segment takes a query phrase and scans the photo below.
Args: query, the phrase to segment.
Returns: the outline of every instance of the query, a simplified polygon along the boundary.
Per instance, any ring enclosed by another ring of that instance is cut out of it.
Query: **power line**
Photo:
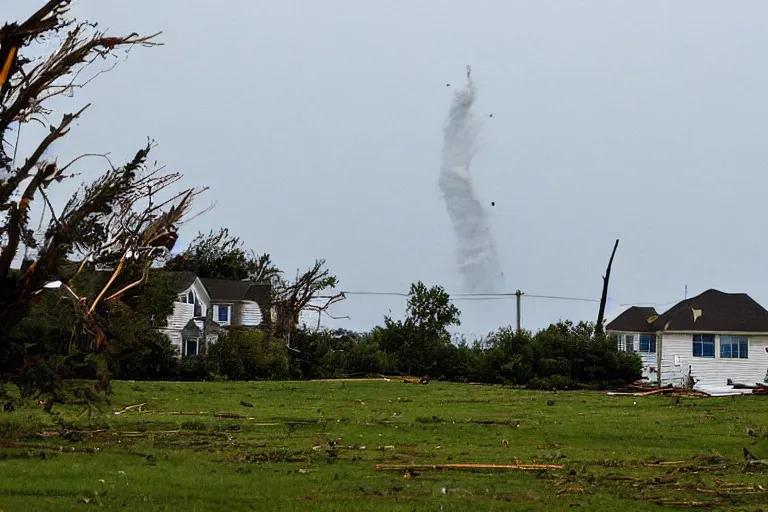
[[[505,293],[467,293],[449,294],[452,300],[461,300],[465,301],[478,300],[501,300],[514,298],[516,294],[507,292]],[[582,302],[599,303],[600,299],[585,297],[579,297],[525,293],[523,297],[551,300],[573,301]],[[346,295],[392,296],[403,297],[408,297],[409,293],[395,292],[361,291],[341,291]],[[678,300],[661,303],[657,302],[632,302],[624,303],[609,297],[607,300],[616,304],[622,307],[631,306],[665,306],[676,304]]]

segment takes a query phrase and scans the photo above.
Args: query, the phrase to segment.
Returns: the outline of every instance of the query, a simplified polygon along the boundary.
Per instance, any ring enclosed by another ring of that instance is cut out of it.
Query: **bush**
[[[203,355],[198,355],[194,356],[187,356],[180,359],[178,367],[178,380],[183,381],[207,381],[213,379],[213,373],[211,365],[207,357]]]
[[[242,327],[232,327],[214,343],[209,346],[207,357],[213,372],[230,380],[237,381],[244,381],[264,379],[271,379],[276,380],[286,378],[289,373],[289,362],[286,348],[282,340],[270,338],[259,330]]]

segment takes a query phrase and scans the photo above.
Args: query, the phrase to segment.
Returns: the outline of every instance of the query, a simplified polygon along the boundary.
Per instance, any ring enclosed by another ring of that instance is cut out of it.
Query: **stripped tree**
[[[309,269],[302,274],[298,275],[293,283],[288,282],[281,279],[276,283],[273,300],[277,315],[277,335],[285,338],[287,345],[290,349],[290,331],[299,325],[301,311],[314,311],[319,315],[328,310],[330,306],[344,299],[344,293],[340,292],[329,295],[320,295],[323,291],[337,287],[338,279],[325,266],[325,260],[319,259]]]
[[[82,116],[88,105],[66,114],[56,115],[50,104],[52,100],[69,97],[111,66],[100,67],[96,62],[108,62],[135,46],[156,47],[156,35],[110,37],[90,23],[78,22],[67,15],[71,0],[53,0],[47,2],[24,22],[4,24],[0,29],[0,247],[0,341],[0,351],[20,351],[22,347],[8,347],[8,335],[28,313],[34,302],[45,288],[58,287],[75,302],[92,351],[98,351],[105,339],[97,309],[106,301],[114,301],[143,282],[153,261],[174,246],[178,224],[189,213],[193,198],[203,190],[190,189],[168,193],[181,177],[147,161],[153,144],[150,140],[129,162],[115,167],[106,154],[84,154],[64,164],[49,154],[51,145],[69,134],[72,123]],[[72,171],[83,158],[100,158],[104,163],[105,171],[78,191],[60,211],[49,200],[50,189],[75,175]],[[109,270],[110,276],[99,290],[91,296],[83,296],[71,282],[83,270],[98,265]],[[23,127],[34,122],[46,126],[46,132],[27,155],[19,154],[19,136]],[[30,208],[36,203],[51,220],[45,231],[37,236],[30,226]],[[42,41],[53,42],[53,49],[36,58],[29,46]],[[11,269],[23,247],[34,249],[31,256],[18,271]],[[24,360],[23,368],[31,367],[36,361]]]

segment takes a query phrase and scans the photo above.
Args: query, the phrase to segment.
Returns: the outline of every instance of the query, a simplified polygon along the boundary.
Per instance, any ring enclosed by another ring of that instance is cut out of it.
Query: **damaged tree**
[[[612,264],[619,243],[619,239],[616,239],[608,264],[605,275],[603,278],[603,285],[597,321],[595,328],[595,334],[601,336],[604,334],[604,317],[610,276]]]
[[[328,310],[330,306],[344,299],[345,295],[341,292],[328,296],[319,296],[320,292],[337,287],[338,279],[325,266],[325,260],[316,260],[313,266],[301,275],[297,277],[295,283],[289,283],[283,280],[279,280],[275,288],[274,303],[277,315],[276,335],[284,337],[290,349],[290,331],[299,324],[299,316],[302,311],[314,311],[320,314]]]
[[[49,100],[70,96],[109,68],[84,76],[96,60],[107,60],[137,45],[148,47],[156,46],[155,35],[144,37],[134,33],[123,37],[111,37],[95,29],[95,24],[75,21],[67,17],[71,0],[54,0],[47,2],[23,23],[5,23],[0,31],[0,245],[0,348],[7,356],[0,360],[5,378],[22,374],[48,356],[68,357],[67,348],[60,354],[38,353],[31,359],[23,346],[11,346],[9,334],[24,318],[45,288],[57,288],[75,304],[90,346],[78,348],[96,353],[106,342],[98,309],[106,301],[114,301],[143,282],[153,261],[173,247],[177,237],[177,227],[190,210],[193,200],[202,190],[189,189],[168,195],[168,188],[177,183],[182,176],[147,162],[153,144],[149,141],[128,163],[115,167],[106,154],[84,154],[63,165],[47,154],[51,145],[67,135],[73,122],[80,118],[89,105],[55,119]],[[73,176],[70,170],[78,161],[88,157],[103,159],[107,171],[75,194],[61,211],[57,211],[49,199],[50,188]],[[71,282],[86,269],[97,266],[110,269],[110,277],[94,296],[82,296]],[[20,130],[34,121],[48,129],[29,156],[18,155]],[[51,221],[44,233],[35,233],[30,226],[30,209],[38,197],[40,211]],[[59,41],[53,50],[38,58],[26,57],[26,50],[33,42]],[[23,246],[34,251],[18,272],[10,267]]]

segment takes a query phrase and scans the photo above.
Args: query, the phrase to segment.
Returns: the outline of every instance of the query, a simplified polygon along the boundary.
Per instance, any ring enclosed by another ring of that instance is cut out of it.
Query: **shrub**
[[[569,377],[561,375],[552,375],[543,378],[539,377],[534,378],[528,383],[527,388],[537,390],[566,390],[573,389],[577,386]]]

